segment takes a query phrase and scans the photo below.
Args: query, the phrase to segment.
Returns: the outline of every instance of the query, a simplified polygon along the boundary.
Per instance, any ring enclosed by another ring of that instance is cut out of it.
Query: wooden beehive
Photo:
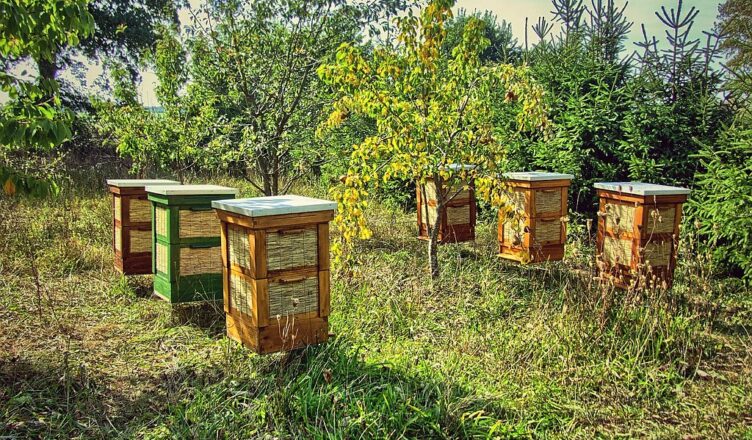
[[[214,185],[178,185],[176,186],[146,186],[147,196],[153,207],[152,216],[154,225],[153,236],[153,254],[152,263],[154,274],[154,294],[172,303],[179,303],[206,300],[222,300],[222,263],[220,249],[220,224],[211,207],[212,201],[224,199],[234,199],[237,193],[236,189]]]
[[[564,255],[564,248],[566,241],[566,218],[568,211],[568,189],[573,176],[568,174],[541,172],[516,172],[503,174],[508,186],[505,195],[512,208],[511,212],[499,211],[498,234],[500,257],[526,263],[561,260]]]
[[[224,304],[228,336],[261,353],[267,353],[293,349],[327,341],[328,334],[330,263],[329,258],[329,222],[333,217],[336,206],[334,202],[292,195],[212,202],[221,223],[222,245],[222,258],[224,269]]]
[[[113,229],[113,237],[114,265],[116,269],[125,275],[152,274],[152,269],[152,236],[151,205],[147,198],[145,185],[179,185],[177,181],[156,179],[147,180],[141,179],[112,179],[106,181],[112,197]]]
[[[661,285],[671,286],[676,262],[676,248],[682,214],[682,205],[687,199],[690,190],[684,188],[637,182],[604,182],[595,184],[600,201],[598,219],[597,249],[599,266],[602,276],[611,280],[619,287],[627,288],[632,286],[655,287]]]
[[[435,181],[429,177],[424,184],[425,194],[421,189],[421,185],[416,185],[417,213],[418,237],[424,240],[430,239],[430,229],[436,222],[440,222],[440,228],[438,234],[438,242],[442,244],[447,243],[455,243],[471,241],[475,240],[475,229],[477,210],[474,192],[474,182],[459,182],[449,186],[441,186],[445,198],[453,197],[440,210],[438,209],[437,196],[438,189]],[[456,170],[473,168],[469,165],[456,166],[451,167]]]

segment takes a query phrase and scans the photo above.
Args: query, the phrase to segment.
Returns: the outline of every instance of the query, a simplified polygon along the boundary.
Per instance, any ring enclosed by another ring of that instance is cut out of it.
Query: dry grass
[[[23,437],[141,437],[145,438],[356,437],[559,437],[752,438],[752,294],[733,281],[712,278],[706,263],[687,240],[676,286],[671,292],[628,294],[599,286],[591,277],[592,244],[584,228],[574,227],[566,262],[522,267],[495,258],[495,224],[480,223],[477,243],[441,248],[442,277],[436,290],[427,283],[424,243],[414,239],[414,216],[377,205],[371,215],[375,238],[358,246],[356,263],[338,272],[333,283],[331,323],[337,338],[327,345],[295,353],[257,357],[223,337],[222,311],[204,308],[174,311],[167,304],[150,298],[151,277],[121,278],[111,268],[109,205],[104,189],[70,194],[61,200],[0,202],[0,434]],[[321,188],[305,191],[322,196]]]

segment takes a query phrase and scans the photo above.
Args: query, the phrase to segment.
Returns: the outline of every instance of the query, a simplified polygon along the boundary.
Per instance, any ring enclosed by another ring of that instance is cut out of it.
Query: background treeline
[[[746,23],[752,18],[752,7],[745,0],[728,0],[721,6],[718,24],[699,39],[693,26],[697,11],[678,2],[675,7],[656,11],[665,28],[665,35],[648,36],[643,26],[629,22],[624,5],[610,0],[552,0],[553,15],[530,24],[523,42],[514,38],[509,24],[489,13],[458,12],[449,27],[445,44],[447,53],[461,41],[465,24],[472,15],[482,19],[490,44],[483,54],[484,63],[529,64],[535,79],[545,88],[550,121],[549,131],[517,131],[513,115],[502,105],[490,108],[507,149],[504,168],[511,170],[547,170],[574,174],[570,205],[580,218],[593,216],[597,206],[592,183],[601,180],[638,180],[692,187],[686,227],[697,228],[714,254],[718,272],[752,279],[752,133],[749,94],[752,89],[752,36]],[[316,68],[334,58],[339,44],[354,41],[368,52],[374,44],[395,44],[390,18],[416,5],[402,0],[378,0],[356,3],[335,0],[266,0],[252,2],[211,2],[192,12],[194,23],[190,30],[179,30],[174,4],[155,2],[158,13],[134,36],[132,28],[112,29],[110,40],[84,44],[79,51],[105,61],[110,95],[96,96],[78,110],[72,137],[62,148],[79,164],[117,152],[137,175],[185,177],[191,175],[228,174],[248,180],[260,193],[269,195],[287,192],[300,179],[330,185],[346,171],[352,146],[374,131],[374,122],[358,116],[333,131],[317,132],[336,94],[320,80]],[[159,79],[155,93],[163,109],[158,113],[144,107],[137,98],[135,67],[150,67]],[[382,187],[380,195],[409,208],[413,194],[412,182]],[[17,169],[18,157],[29,158],[28,149],[4,151],[5,169]],[[113,57],[100,57],[96,49],[111,47],[120,35],[129,42]],[[72,50],[57,50],[53,59],[58,61]],[[628,42],[634,33],[641,35],[639,45]]]

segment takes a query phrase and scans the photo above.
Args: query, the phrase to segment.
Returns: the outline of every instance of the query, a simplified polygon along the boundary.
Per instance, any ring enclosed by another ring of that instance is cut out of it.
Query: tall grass
[[[668,291],[623,292],[603,284],[594,277],[593,232],[584,223],[572,225],[565,262],[520,266],[497,259],[493,220],[480,223],[476,243],[441,247],[442,272],[438,290],[429,286],[424,244],[414,238],[414,215],[376,203],[369,214],[375,238],[357,245],[355,262],[335,272],[333,279],[331,329],[337,335],[330,343],[293,353],[257,356],[225,338],[221,310],[203,310],[210,320],[183,320],[168,304],[150,298],[150,277],[122,278],[111,269],[110,202],[100,178],[67,186],[58,200],[0,200],[0,386],[0,434],[22,437],[265,438],[481,438],[625,436],[735,438],[752,436],[752,338],[752,294],[738,282],[713,278],[707,257],[699,254],[687,226],[674,288]],[[214,182],[239,187],[243,196],[256,195],[247,184],[222,177]],[[323,187],[302,187],[297,191],[323,197]]]

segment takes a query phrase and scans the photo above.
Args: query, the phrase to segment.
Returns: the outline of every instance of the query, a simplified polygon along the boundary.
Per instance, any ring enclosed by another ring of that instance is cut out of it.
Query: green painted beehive
[[[152,206],[153,238],[152,265],[154,276],[154,294],[172,303],[221,300],[223,293],[220,224],[211,206],[212,201],[217,200],[234,199],[237,194],[237,189],[214,185],[177,185],[173,186],[147,186],[146,191]]]

